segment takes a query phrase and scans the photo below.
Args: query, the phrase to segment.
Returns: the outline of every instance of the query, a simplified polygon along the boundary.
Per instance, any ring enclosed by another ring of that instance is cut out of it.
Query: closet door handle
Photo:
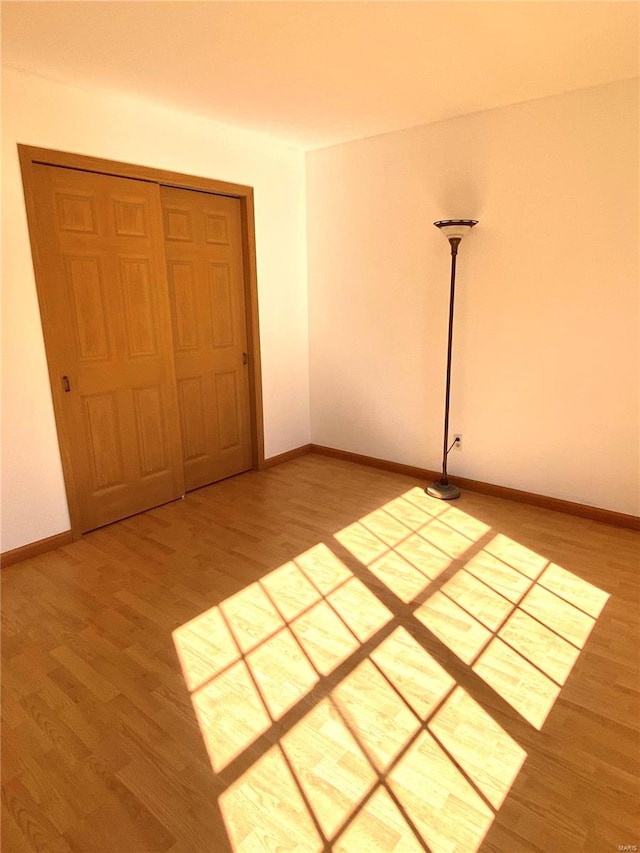
[[[71,391],[71,386],[69,377],[66,375],[62,377],[64,392],[67,393]]]
[[[243,352],[242,357],[243,365],[247,365],[248,363],[248,356],[247,352]]]

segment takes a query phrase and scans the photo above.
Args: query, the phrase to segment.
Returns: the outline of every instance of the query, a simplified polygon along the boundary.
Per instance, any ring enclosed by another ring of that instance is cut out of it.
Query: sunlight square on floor
[[[465,564],[466,571],[473,575],[505,598],[514,603],[518,602],[531,586],[532,579],[490,553],[485,548],[470,558]]]
[[[362,581],[354,577],[328,595],[327,600],[338,614],[358,638],[363,643],[393,618],[393,614],[368,588]]]
[[[337,541],[359,561],[366,566],[376,559],[384,555],[389,550],[389,546],[378,536],[359,522],[355,522],[334,534]]]
[[[564,684],[580,653],[580,649],[565,640],[561,636],[521,610],[515,610],[497,635],[559,685]]]
[[[251,652],[246,660],[271,717],[276,720],[308,694],[318,681],[318,676],[298,643],[289,629],[284,628]]]
[[[430,578],[410,563],[399,554],[394,551],[390,551],[370,564],[369,569],[383,584],[401,600],[406,603],[414,600],[420,593],[424,591],[430,582]]]
[[[413,529],[397,519],[397,517],[387,511],[385,506],[361,518],[358,523],[376,536],[391,549],[408,535]]]
[[[288,622],[321,599],[321,595],[316,588],[307,578],[301,569],[294,562],[290,562],[269,573],[260,583],[269,596],[284,619]]]
[[[420,535],[416,533],[408,537],[395,548],[395,552],[431,580],[435,579],[445,571],[452,563],[452,559],[440,549]]]
[[[441,500],[434,498],[427,494],[424,488],[414,487],[407,491],[401,496],[403,500],[411,504],[432,518],[440,515],[444,513],[449,509],[449,505]]]
[[[246,749],[258,736],[268,730],[272,723],[244,661],[240,661],[192,694],[192,702],[214,772],[219,772]]]
[[[322,675],[327,675],[352,654],[360,645],[359,641],[326,601],[321,601],[291,623],[291,629],[314,667]]]
[[[475,672],[513,707],[526,720],[537,729],[541,729],[560,692],[560,687],[500,639],[495,638],[472,667]]]
[[[173,638],[186,684],[189,690],[193,691],[213,677],[222,669],[239,659],[240,652],[219,609],[215,607],[173,631]]]
[[[325,836],[329,839],[333,837],[376,783],[377,775],[333,703],[326,698],[314,708],[281,739],[282,748]]]
[[[488,800],[494,809],[499,809],[526,759],[526,753],[495,721],[490,715],[461,688],[457,687],[429,721],[428,728]]]
[[[551,562],[539,579],[539,584],[568,603],[583,611],[594,619],[599,616],[609,597],[607,593],[572,573]]]
[[[324,597],[352,577],[352,573],[329,547],[323,543],[319,544],[297,556],[294,561]]]
[[[228,835],[234,850],[238,853],[252,853],[256,851],[297,850],[306,853],[320,853],[325,846],[313,822],[293,775],[280,747],[276,745],[270,749],[242,776],[220,796],[220,805]]]
[[[583,647],[595,623],[595,619],[557,595],[536,584],[520,603],[520,607],[530,615],[579,648]]]
[[[456,682],[410,634],[404,627],[399,627],[372,651],[370,657],[398,693],[421,720],[426,720],[432,711],[450,691]]]
[[[494,631],[498,629],[512,610],[514,605],[507,599],[465,570],[461,569],[454,574],[442,587],[442,592],[476,619],[489,630]]]
[[[438,515],[439,520],[466,538],[477,543],[480,539],[491,531],[490,526],[471,515],[463,511],[456,506],[448,504],[445,510]]]
[[[241,651],[245,653],[251,650],[277,631],[284,627],[285,623],[265,591],[258,583],[254,583],[222,602],[220,606],[221,611],[231,629]]]
[[[438,518],[431,521],[419,529],[417,533],[430,544],[436,547],[447,556],[454,559],[462,557],[474,543],[472,539],[454,529],[447,524],[447,517],[443,515]]]
[[[371,661],[365,659],[330,692],[333,701],[375,767],[381,771],[385,771],[419,729],[420,721]]]
[[[494,818],[492,810],[429,732],[422,732],[389,775],[389,785],[429,848],[434,853],[466,853],[477,850]]]
[[[483,548],[486,552],[499,559],[505,564],[517,570],[532,580],[536,580],[549,563],[547,559],[501,533],[497,533]]]
[[[423,491],[416,489],[414,494],[415,502],[410,501],[410,493],[407,493],[391,500],[384,505],[385,511],[402,523],[408,528],[415,531],[444,509],[440,504],[436,507],[431,506],[427,507],[426,503],[421,503],[421,496],[428,498]]]
[[[465,663],[470,664],[491,639],[492,633],[473,616],[457,604],[440,590],[432,595],[415,610],[415,617]]]

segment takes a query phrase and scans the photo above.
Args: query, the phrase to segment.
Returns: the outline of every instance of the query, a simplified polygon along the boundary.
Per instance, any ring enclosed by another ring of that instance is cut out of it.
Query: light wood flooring
[[[309,455],[260,473],[251,472],[189,494],[185,499],[90,533],[74,544],[2,570],[2,852],[213,853],[272,851],[488,853],[612,851],[640,843],[638,776],[640,706],[638,676],[639,533],[468,492],[451,504],[426,497],[422,482],[343,461]]]

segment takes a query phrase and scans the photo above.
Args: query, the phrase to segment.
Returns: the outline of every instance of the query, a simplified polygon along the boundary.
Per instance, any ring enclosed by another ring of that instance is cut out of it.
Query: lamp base
[[[450,500],[458,498],[461,493],[460,489],[452,483],[443,484],[440,480],[426,487],[424,492],[435,498],[446,500]]]

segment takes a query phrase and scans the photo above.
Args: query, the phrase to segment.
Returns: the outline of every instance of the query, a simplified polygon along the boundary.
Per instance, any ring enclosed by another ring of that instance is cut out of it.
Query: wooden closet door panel
[[[246,361],[247,337],[240,203],[238,199],[164,186],[161,190],[168,279],[172,313],[178,395],[181,417],[186,489],[192,489],[252,468],[248,372]]]
[[[179,423],[158,185],[150,183],[49,166],[36,166],[39,295],[61,444],[71,478],[72,508],[79,530],[85,531],[174,499],[184,494]]]

